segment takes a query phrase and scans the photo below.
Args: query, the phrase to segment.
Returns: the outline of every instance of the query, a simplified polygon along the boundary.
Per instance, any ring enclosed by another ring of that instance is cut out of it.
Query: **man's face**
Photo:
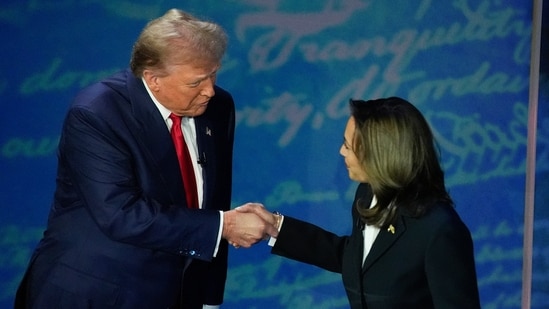
[[[180,116],[186,116],[191,117],[198,116],[204,113],[207,107],[209,100],[215,95],[214,86],[219,65],[216,63],[199,62],[191,64],[178,64],[170,67],[168,75],[164,76],[158,76],[153,71],[145,70],[143,74],[144,78],[156,99],[165,107],[173,113]]]

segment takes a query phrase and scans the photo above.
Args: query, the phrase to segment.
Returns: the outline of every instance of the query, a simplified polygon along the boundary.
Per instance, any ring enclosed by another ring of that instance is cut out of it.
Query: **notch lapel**
[[[215,132],[214,127],[211,123],[210,120],[204,117],[195,117],[195,126],[197,139],[198,153],[199,159],[201,162],[203,182],[203,208],[213,208],[209,203],[210,201],[209,196],[209,192],[214,192],[213,184],[215,184],[215,162],[217,161],[215,148],[214,135],[220,132]]]
[[[146,90],[141,80],[134,77],[129,71],[127,74],[127,82],[133,116],[136,121],[133,126],[128,121],[128,126],[137,141],[141,142],[141,149],[153,166],[158,170],[161,177],[164,181],[173,202],[178,203],[185,199],[185,193],[183,189],[183,183],[178,165],[178,161],[174,145],[164,120]]]
[[[365,272],[395,243],[405,231],[406,229],[403,219],[401,215],[399,215],[399,218],[394,226],[390,225],[394,228],[385,228],[380,230],[365,261],[363,266],[362,271]]]

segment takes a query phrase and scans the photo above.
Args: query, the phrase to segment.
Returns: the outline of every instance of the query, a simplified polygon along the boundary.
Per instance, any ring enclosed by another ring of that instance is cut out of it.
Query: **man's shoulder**
[[[75,97],[71,105],[71,108],[81,108],[94,111],[111,110],[120,104],[113,104],[116,102],[128,102],[131,95],[131,89],[137,86],[129,86],[129,85],[138,81],[129,71],[119,71],[82,89]],[[132,78],[137,81],[131,81]]]

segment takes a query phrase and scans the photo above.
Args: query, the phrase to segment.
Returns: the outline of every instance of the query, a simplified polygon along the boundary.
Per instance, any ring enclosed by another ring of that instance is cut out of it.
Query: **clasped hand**
[[[247,203],[232,210],[224,212],[224,219],[222,237],[228,241],[232,245],[237,248],[242,247],[249,248],[254,244],[262,240],[278,236],[278,231],[275,227],[275,219],[272,213],[266,210],[262,204],[258,203]]]

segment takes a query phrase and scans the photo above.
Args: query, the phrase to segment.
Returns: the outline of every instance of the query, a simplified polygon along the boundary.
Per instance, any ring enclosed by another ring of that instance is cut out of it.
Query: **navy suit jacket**
[[[362,264],[364,243],[362,233],[363,226],[356,210],[356,200],[363,199],[368,205],[373,197],[369,185],[359,184],[353,205],[352,213],[354,225],[350,236],[338,236],[311,224],[286,216],[274,247],[272,253],[314,265],[341,274],[351,308],[386,309],[395,309],[416,308],[473,309],[480,308],[472,241],[469,231],[451,205],[440,204],[435,206],[422,217],[415,218],[402,211],[393,230],[381,229],[363,265]]]
[[[198,149],[203,162],[204,194],[203,209],[197,210],[187,209],[184,189],[175,150],[167,126],[140,79],[133,76],[130,71],[123,71],[87,88],[78,95],[67,114],[59,144],[57,185],[46,231],[31,259],[27,273],[18,291],[16,306],[31,308],[163,308],[171,307],[200,308],[202,304],[218,304],[222,303],[227,267],[227,242],[222,240],[216,257],[213,256],[220,226],[220,210],[230,209],[234,126],[234,104],[230,94],[217,86],[205,114],[195,118]]]

